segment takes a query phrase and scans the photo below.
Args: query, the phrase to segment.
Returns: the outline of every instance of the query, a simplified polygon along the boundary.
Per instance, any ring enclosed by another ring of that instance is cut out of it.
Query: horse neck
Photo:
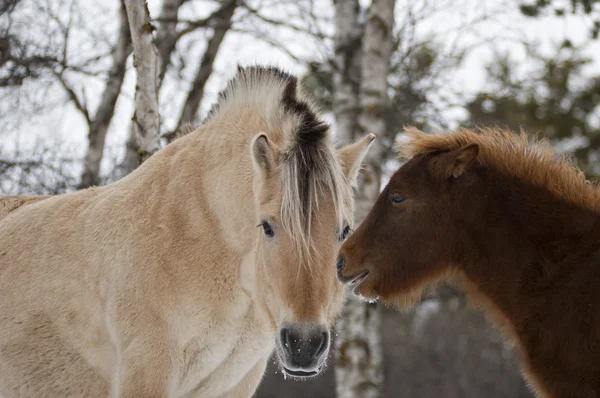
[[[564,281],[578,264],[598,255],[600,235],[600,215],[591,210],[577,206],[555,196],[547,190],[488,170],[481,176],[483,181],[490,181],[480,193],[472,197],[472,206],[478,210],[464,216],[474,218],[469,221],[470,229],[463,238],[467,243],[460,254],[458,261],[464,265],[467,278],[473,287],[491,301],[507,317],[513,319],[522,318],[530,311],[531,297],[536,296],[551,283],[555,283],[557,274]]]
[[[256,232],[256,214],[252,185],[253,178],[249,146],[251,139],[262,127],[243,119],[243,123],[238,120],[229,121],[218,118],[202,126],[197,130],[176,140],[155,154],[131,174],[114,185],[121,196],[146,198],[148,205],[143,208],[151,211],[158,206],[168,205],[167,211],[171,213],[176,212],[186,219],[186,225],[201,226],[206,230],[210,224],[211,235],[210,239],[217,239],[232,252],[242,257],[251,250]],[[165,213],[157,208],[154,212],[159,215]],[[184,225],[174,225],[175,229]],[[176,219],[172,217],[164,222]]]
[[[197,184],[201,189],[202,194],[208,205],[210,214],[216,220],[226,244],[241,255],[247,253],[254,241],[256,229],[256,211],[253,192],[253,175],[249,148],[252,137],[261,130],[261,126],[252,126],[251,122],[242,129],[236,124],[218,119],[202,127],[201,130],[190,135],[190,143],[182,143],[189,148],[187,155],[183,159],[194,165],[198,179]]]
[[[151,157],[139,168],[120,182],[119,196],[126,196],[124,203],[134,203],[133,198],[144,197],[149,202],[171,204],[166,211],[156,211],[158,215],[177,212],[178,217],[167,217],[166,222],[177,222],[171,227],[178,229],[188,226],[193,228],[199,226],[206,238],[218,242],[218,246],[224,248],[239,261],[241,288],[264,308],[268,297],[267,276],[259,264],[260,260],[255,248],[257,229],[256,211],[253,190],[253,172],[250,157],[250,141],[259,132],[269,130],[259,122],[262,118],[253,119],[247,114],[241,119],[225,120],[218,118],[204,125],[197,130],[176,140]],[[221,268],[223,264],[213,264]],[[274,140],[282,139],[275,135]]]
[[[254,112],[247,111],[238,118],[221,116],[205,125],[197,132],[190,134],[189,143],[184,141],[187,137],[181,137],[182,143],[186,148],[191,148],[184,158],[197,165],[198,185],[203,187],[202,191],[210,212],[210,217],[217,220],[222,243],[240,258],[240,276],[241,288],[258,305],[259,311],[269,324],[273,324],[272,315],[274,310],[271,306],[273,300],[269,300],[270,289],[267,282],[269,279],[261,262],[261,256],[256,247],[257,223],[256,207],[253,190],[253,171],[250,156],[250,143],[254,136],[260,132],[268,130],[263,118],[256,117]],[[270,138],[279,139],[278,135],[272,134]]]

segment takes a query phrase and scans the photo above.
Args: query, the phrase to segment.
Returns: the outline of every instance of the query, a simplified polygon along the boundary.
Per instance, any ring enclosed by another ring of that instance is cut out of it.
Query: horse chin
[[[319,367],[314,370],[293,370],[289,369],[283,365],[281,365],[282,370],[283,374],[287,377],[288,376],[294,379],[303,380],[311,379],[317,376],[321,371],[323,367]]]
[[[423,296],[423,289],[414,289],[411,291],[393,295],[388,298],[382,297],[383,301],[387,304],[389,304],[397,309],[398,311],[406,313],[412,311],[415,307],[421,300]]]
[[[363,300],[373,303],[379,300],[380,296],[372,286],[374,285],[373,278],[374,275],[369,274],[359,283],[354,285],[352,289],[352,293],[356,296]]]

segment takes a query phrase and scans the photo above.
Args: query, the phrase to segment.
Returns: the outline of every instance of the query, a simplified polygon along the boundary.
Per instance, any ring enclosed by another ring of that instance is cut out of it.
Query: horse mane
[[[279,157],[283,193],[280,216],[284,228],[289,234],[301,258],[310,258],[315,254],[314,241],[311,237],[311,227],[314,221],[313,216],[318,206],[320,195],[329,193],[333,200],[333,205],[336,212],[340,230],[348,217],[343,201],[349,191],[330,137],[330,126],[320,118],[318,109],[301,88],[297,77],[275,67],[252,66],[248,67],[238,66],[237,74],[220,94],[216,104],[212,107],[203,123],[207,123],[222,116],[240,115],[246,108],[258,113],[266,124],[268,137],[273,140],[275,134],[283,134],[284,149]]]
[[[536,139],[530,140],[523,130],[519,135],[511,131],[497,128],[482,128],[475,131],[464,128],[457,131],[438,135],[428,134],[415,128],[410,128],[406,131],[409,141],[400,145],[401,157],[410,158],[422,154],[453,150],[473,144],[477,144],[479,148],[477,159],[479,165],[494,169],[504,174],[512,176],[536,186],[546,188],[555,196],[568,202],[600,212],[600,191],[595,184],[590,183],[580,169],[569,161],[566,156],[556,154],[550,142],[545,139]]]
[[[181,126],[177,132],[176,131],[175,139],[185,136],[196,130],[197,126],[194,124],[190,122],[186,122],[181,125]]]

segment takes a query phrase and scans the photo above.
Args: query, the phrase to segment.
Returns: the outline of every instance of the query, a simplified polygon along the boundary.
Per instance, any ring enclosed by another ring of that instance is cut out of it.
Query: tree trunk
[[[213,70],[214,60],[224,37],[229,28],[233,14],[239,2],[238,0],[228,0],[209,18],[217,20],[213,36],[208,42],[207,49],[201,61],[196,77],[185,102],[179,122],[174,132],[164,136],[170,141],[175,138],[179,129],[185,123],[193,120],[204,94],[204,87]],[[172,54],[181,35],[176,29],[178,12],[181,7],[187,0],[164,0],[160,16],[161,23],[156,35],[158,46],[159,61],[158,76],[158,90],[161,86]],[[123,160],[116,170],[117,178],[124,176],[139,166],[139,152],[135,132],[132,128],[125,146],[125,155]]]
[[[176,29],[178,13],[180,8],[187,0],[164,0],[162,6],[160,18],[163,22],[160,23],[156,36],[157,46],[159,57],[158,80],[158,91],[162,85],[166,71],[170,62],[171,54],[175,50],[177,42],[180,36]],[[121,178],[129,173],[139,166],[140,162],[139,157],[139,150],[134,130],[132,126],[129,131],[129,135],[125,145],[125,153],[123,161],[117,167],[115,171],[116,179]]]
[[[374,142],[366,156],[365,161],[367,167],[363,174],[363,183],[356,201],[356,215],[358,220],[364,219],[372,206],[380,191],[381,175],[381,165],[384,143],[383,138],[386,134],[386,124],[383,116],[388,100],[387,90],[389,86],[387,79],[389,72],[393,46],[394,0],[374,0],[367,14],[363,42],[363,51],[361,59],[362,67],[360,90],[360,110],[358,124],[360,134],[372,133],[381,138]]]
[[[355,222],[359,223],[364,219],[379,193],[381,178],[381,165],[385,127],[383,112],[387,99],[387,78],[393,44],[393,22],[394,0],[374,0],[368,11],[364,27],[360,28],[360,10],[357,2],[337,0],[336,5],[336,62],[334,76],[334,111],[340,136],[353,139],[367,133],[374,133],[379,139],[375,141],[365,160],[367,166],[362,175],[356,200]],[[337,396],[345,398],[373,398],[381,396],[383,383],[383,356],[381,342],[381,309],[375,304],[365,303],[349,293],[344,313],[338,324],[336,379]],[[358,32],[364,29],[361,40]],[[346,133],[354,126],[352,134]]]
[[[356,139],[359,104],[360,74],[361,70],[360,58],[362,49],[361,47],[363,31],[363,25],[359,22],[360,6],[358,0],[336,0],[335,5],[335,23],[334,46],[335,55],[333,67],[333,80],[332,107],[336,124],[336,135],[341,142],[348,143]]]
[[[158,71],[159,63],[158,53],[152,34],[154,28],[150,21],[148,8],[145,0],[125,0],[126,7],[132,39],[134,58],[134,65],[136,72],[135,112],[132,121],[132,128],[140,164],[160,148],[160,137],[159,133],[160,123],[158,104]],[[129,164],[129,169],[121,170],[126,174],[132,171],[133,164]]]
[[[214,33],[208,42],[206,50],[199,65],[194,81],[184,104],[180,118],[174,133],[169,136],[174,137],[178,131],[185,123],[193,123],[196,118],[200,104],[203,98],[205,85],[213,71],[213,67],[216,56],[226,34],[230,27],[233,15],[238,4],[238,0],[228,0],[215,15],[215,24]]]
[[[132,50],[130,29],[125,6],[122,2],[120,12],[120,25],[118,37],[113,55],[113,61],[112,66],[108,74],[108,79],[88,135],[88,147],[84,162],[84,167],[79,188],[84,188],[100,184],[99,176],[106,136],[114,113],[116,103],[120,94],[126,71],[126,62]]]
[[[180,36],[176,29],[178,13],[180,8],[187,0],[164,0],[163,3],[160,16],[161,21],[156,36],[159,57],[158,80],[158,91],[162,85],[172,54],[176,47],[177,42]],[[140,163],[139,156],[139,150],[134,130],[132,126],[129,131],[129,135],[125,145],[125,153],[123,161],[117,167],[115,171],[117,179],[123,177],[138,167]]]
[[[161,21],[156,36],[157,47],[159,55],[159,62],[158,83],[159,89],[162,84],[167,68],[170,63],[171,55],[175,48],[180,35],[176,28],[179,9],[188,0],[163,0],[163,3],[160,15]]]

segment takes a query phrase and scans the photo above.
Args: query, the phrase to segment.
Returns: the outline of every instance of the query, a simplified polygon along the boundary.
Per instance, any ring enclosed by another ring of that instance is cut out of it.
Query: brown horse
[[[499,325],[503,326],[522,352],[524,361],[524,375],[540,397],[600,397],[600,189],[586,181],[581,171],[554,153],[546,142],[528,142],[526,135],[490,129],[477,132],[466,130],[440,135],[429,135],[416,130],[409,130],[410,141],[402,146],[403,155],[410,159],[394,174],[365,220],[341,248],[337,264],[340,281],[353,285],[355,293],[370,299],[380,298],[386,302],[410,307],[417,301],[425,287],[442,280],[460,280],[473,301],[488,311]]]

